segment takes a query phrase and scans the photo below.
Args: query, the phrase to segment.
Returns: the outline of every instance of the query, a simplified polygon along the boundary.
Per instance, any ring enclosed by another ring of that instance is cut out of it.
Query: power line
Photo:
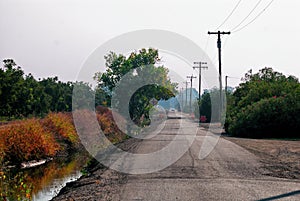
[[[204,51],[206,54],[206,52],[208,45],[210,35],[208,35],[207,38]]]
[[[253,23],[256,19],[268,9],[269,6],[270,8],[270,5],[276,0],[271,0],[263,10],[259,13],[258,14],[255,18],[248,23],[242,27],[238,29],[233,31],[233,33],[235,33],[239,31],[240,31],[245,28],[249,25]]]
[[[226,46],[228,41],[229,37],[227,36],[224,43],[223,48],[224,50]]]
[[[232,15],[237,8],[241,2],[243,0],[239,0],[238,2],[230,13],[225,19],[216,29],[217,30],[223,26]]]
[[[263,0],[259,0],[254,7],[244,19],[243,17],[243,20],[233,28],[232,27],[232,31],[233,31],[239,27],[244,21],[248,19],[248,18],[254,11],[262,1]]]
[[[238,7],[242,0],[239,0],[236,5],[235,5],[233,9],[221,24],[217,27],[215,31],[217,30],[224,25],[233,14]],[[206,52],[208,45],[210,35],[208,35],[205,47],[205,52]],[[217,52],[216,54],[215,52],[215,54],[212,61],[213,61],[214,65],[216,62]],[[227,37],[224,45],[224,47],[227,42],[227,38],[228,39]]]
[[[222,23],[217,27],[215,31],[217,30],[224,25],[233,14],[238,7],[242,0],[239,0],[232,10]],[[206,52],[208,45],[210,35],[208,35],[205,46],[205,52]],[[215,60],[217,56],[217,53],[216,53],[213,59],[213,63],[215,64],[216,62]],[[226,44],[228,37],[225,42],[225,44]]]
[[[215,29],[215,31],[222,27],[228,20],[233,14],[238,7],[242,0],[239,0],[232,10],[222,23]],[[205,46],[205,52],[206,52],[208,45],[210,35],[208,35],[207,40]],[[213,60],[214,64],[215,62],[214,60],[216,59],[217,53],[216,53]]]

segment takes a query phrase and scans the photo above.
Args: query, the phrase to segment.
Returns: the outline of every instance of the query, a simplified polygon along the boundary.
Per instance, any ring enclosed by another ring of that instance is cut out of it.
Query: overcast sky
[[[182,35],[197,43],[214,62],[217,58],[216,36],[208,36],[207,31],[214,31],[225,19],[240,0],[153,0],[149,1],[143,0],[52,0],[0,0],[0,59],[13,58],[27,73],[31,73],[37,78],[57,75],[60,79],[74,81],[82,65],[86,59],[95,49],[108,40],[127,32],[144,29],[159,29],[171,31]],[[255,71],[267,66],[289,75],[294,75],[299,78],[300,68],[298,61],[300,50],[300,0],[275,0],[254,22],[242,30],[227,36],[222,37],[223,45],[223,75],[240,78],[251,68]],[[233,14],[219,30],[224,31],[230,31],[246,17],[260,0],[242,0]],[[240,27],[249,22],[260,12],[264,9],[271,0],[261,0],[257,7],[246,21]],[[237,86],[239,79],[231,78],[228,85]]]

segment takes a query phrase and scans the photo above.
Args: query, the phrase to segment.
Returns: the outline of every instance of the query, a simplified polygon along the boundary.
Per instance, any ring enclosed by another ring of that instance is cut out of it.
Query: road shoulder
[[[263,168],[267,169],[270,175],[269,176],[281,178],[292,179],[300,179],[300,141],[285,140],[251,139],[243,138],[227,137],[223,137],[223,138],[232,142],[246,149],[252,153],[259,157],[260,161],[263,165]]]

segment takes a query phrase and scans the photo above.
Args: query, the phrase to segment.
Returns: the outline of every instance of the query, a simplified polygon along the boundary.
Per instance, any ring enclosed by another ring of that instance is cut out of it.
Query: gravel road
[[[52,200],[144,200],[220,200],[274,200],[278,199],[283,200],[300,200],[300,179],[285,179],[271,176],[270,172],[265,168],[258,157],[252,153],[234,143],[220,137],[217,144],[210,154],[205,159],[199,159],[199,152],[205,139],[213,139],[218,136],[207,132],[207,129],[197,127],[197,124],[186,120],[172,119],[168,119],[164,128],[159,134],[148,140],[138,140],[130,139],[122,145],[129,148],[131,153],[150,153],[159,150],[169,144],[178,135],[188,136],[195,134],[189,132],[196,132],[196,137],[189,149],[180,159],[168,167],[160,171],[147,174],[129,174],[119,173],[110,169],[97,169],[89,177],[84,177],[78,181],[69,185],[60,195]],[[183,121],[183,130],[177,131],[180,120]],[[134,159],[130,159],[133,167],[136,163]],[[208,133],[211,137],[206,137]]]

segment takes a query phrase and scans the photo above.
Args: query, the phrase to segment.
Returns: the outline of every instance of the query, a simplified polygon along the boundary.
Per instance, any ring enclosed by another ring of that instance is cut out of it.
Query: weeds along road
[[[96,171],[88,178],[82,179],[88,183],[75,189],[71,188],[54,200],[66,200],[70,199],[79,200],[127,200],[138,201],[147,200],[151,201],[158,200],[227,200],[273,200],[277,199],[284,200],[300,200],[300,181],[277,178],[269,176],[267,170],[263,169],[261,164],[256,156],[239,146],[222,138],[219,139],[218,143],[211,153],[205,158],[200,160],[198,157],[201,146],[207,134],[205,129],[197,127],[197,124],[184,119],[182,124],[183,130],[177,134],[179,119],[174,118],[167,120],[164,129],[151,139],[139,141],[135,146],[131,146],[130,151],[134,153],[147,153],[159,150],[164,147],[172,141],[176,134],[181,135],[191,135],[194,128],[197,133],[196,137],[192,145],[184,155],[180,159],[170,166],[157,172],[146,174],[137,175],[133,174],[120,174],[112,170]],[[88,182],[93,180],[98,179],[100,184]],[[112,177],[114,181],[104,183]],[[134,167],[135,163],[134,159],[130,162]]]

